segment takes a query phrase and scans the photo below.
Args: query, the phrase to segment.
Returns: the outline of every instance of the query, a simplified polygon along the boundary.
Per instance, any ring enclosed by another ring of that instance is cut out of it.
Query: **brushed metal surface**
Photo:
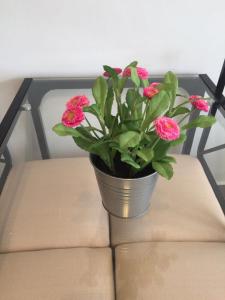
[[[120,178],[109,175],[99,170],[90,157],[91,162],[93,166],[100,191],[102,199],[103,205],[108,212],[112,215],[122,218],[133,218],[144,214],[147,210],[150,204],[150,199],[156,183],[158,177],[158,173],[156,172],[147,176],[132,179]]]

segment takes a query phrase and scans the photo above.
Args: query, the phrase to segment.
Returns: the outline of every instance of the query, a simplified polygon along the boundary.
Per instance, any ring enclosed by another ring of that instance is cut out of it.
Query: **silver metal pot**
[[[90,155],[90,159],[94,169],[100,191],[104,208],[112,215],[122,218],[132,218],[137,217],[142,215],[146,212],[150,205],[150,201],[151,197],[153,191],[158,177],[158,173],[156,172],[144,177],[130,179],[122,178],[115,177],[105,173],[98,168],[92,158],[92,155]]]

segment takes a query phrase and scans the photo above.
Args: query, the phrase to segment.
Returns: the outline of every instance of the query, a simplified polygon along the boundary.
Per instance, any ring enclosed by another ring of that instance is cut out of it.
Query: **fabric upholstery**
[[[157,241],[225,241],[225,217],[201,166],[200,162],[195,158],[183,155],[175,155],[177,162],[174,166],[174,177],[169,181],[161,177],[158,181],[152,197],[150,207],[147,213],[141,217],[133,219],[120,219],[115,217],[111,217],[112,241],[113,245],[130,242]]]
[[[225,243],[191,242],[146,242],[144,243],[139,243],[119,245],[116,249],[116,280],[117,300],[174,300],[178,299],[187,300],[225,300],[225,286],[224,282],[225,276]]]
[[[21,252],[5,254],[0,254],[0,300],[91,300],[114,300],[114,289],[112,267],[112,262],[111,249],[107,248],[77,248],[75,249],[47,250],[26,252]]]
[[[70,158],[66,159],[54,159],[28,162],[12,169],[0,199],[0,252],[31,250],[36,249],[60,248],[71,247],[104,247],[109,245],[109,239],[108,216],[102,205],[100,196],[94,172],[88,158]]]

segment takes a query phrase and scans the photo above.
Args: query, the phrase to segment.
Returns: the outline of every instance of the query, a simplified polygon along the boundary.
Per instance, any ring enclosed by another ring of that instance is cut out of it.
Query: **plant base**
[[[144,214],[148,210],[150,203],[151,196],[155,186],[158,176],[157,172],[155,172],[145,176],[136,178],[125,178],[115,177],[108,174],[102,171],[99,167],[99,160],[98,156],[91,154],[90,159],[93,166],[102,198],[103,205],[108,212],[112,215],[121,218],[132,218],[137,217]]]

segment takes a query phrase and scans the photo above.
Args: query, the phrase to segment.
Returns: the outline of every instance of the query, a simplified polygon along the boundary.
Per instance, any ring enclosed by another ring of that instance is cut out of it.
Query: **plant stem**
[[[152,148],[152,151],[153,149],[157,144],[160,140],[160,138],[158,137],[153,144],[151,148]]]
[[[94,131],[93,129],[93,133],[98,140],[99,138],[99,137],[95,131],[97,129],[93,127]],[[90,127],[92,127],[88,119],[86,117],[85,119],[86,121]]]
[[[188,100],[180,104],[175,107],[174,106],[174,110],[175,110],[180,107],[184,105],[185,104],[190,103],[190,101]]]
[[[193,113],[194,109],[193,109],[183,117],[178,123],[179,125],[189,116]]]
[[[179,94],[177,94],[175,95],[183,98],[187,98],[187,96]]]
[[[150,162],[150,161],[146,162],[145,162],[140,169],[139,169],[134,173],[132,174],[134,175],[138,172],[142,171]],[[151,148],[153,151],[154,148],[160,140],[160,138],[158,137],[153,144]]]
[[[85,127],[91,131],[95,131],[94,130],[102,134],[103,134],[103,131],[102,130],[92,126],[87,126],[89,127]]]
[[[115,168],[114,159],[111,155],[110,157],[111,167],[111,169],[113,173],[114,175],[115,173]]]
[[[144,124],[145,119],[147,114],[147,110],[149,106],[149,102],[150,104],[149,100],[146,104],[143,114],[143,120],[141,126],[141,131],[144,129],[142,128]]]
[[[102,128],[104,135],[108,134],[106,132],[106,130],[104,122],[102,122],[102,120],[98,117],[97,117]]]
[[[115,123],[118,117],[118,113],[117,113],[114,120],[110,130],[109,135],[112,136],[113,131]]]
[[[120,117],[120,121],[122,121],[122,112],[121,99],[119,94],[117,90],[115,89],[114,88],[114,92],[118,108],[118,112]]]

